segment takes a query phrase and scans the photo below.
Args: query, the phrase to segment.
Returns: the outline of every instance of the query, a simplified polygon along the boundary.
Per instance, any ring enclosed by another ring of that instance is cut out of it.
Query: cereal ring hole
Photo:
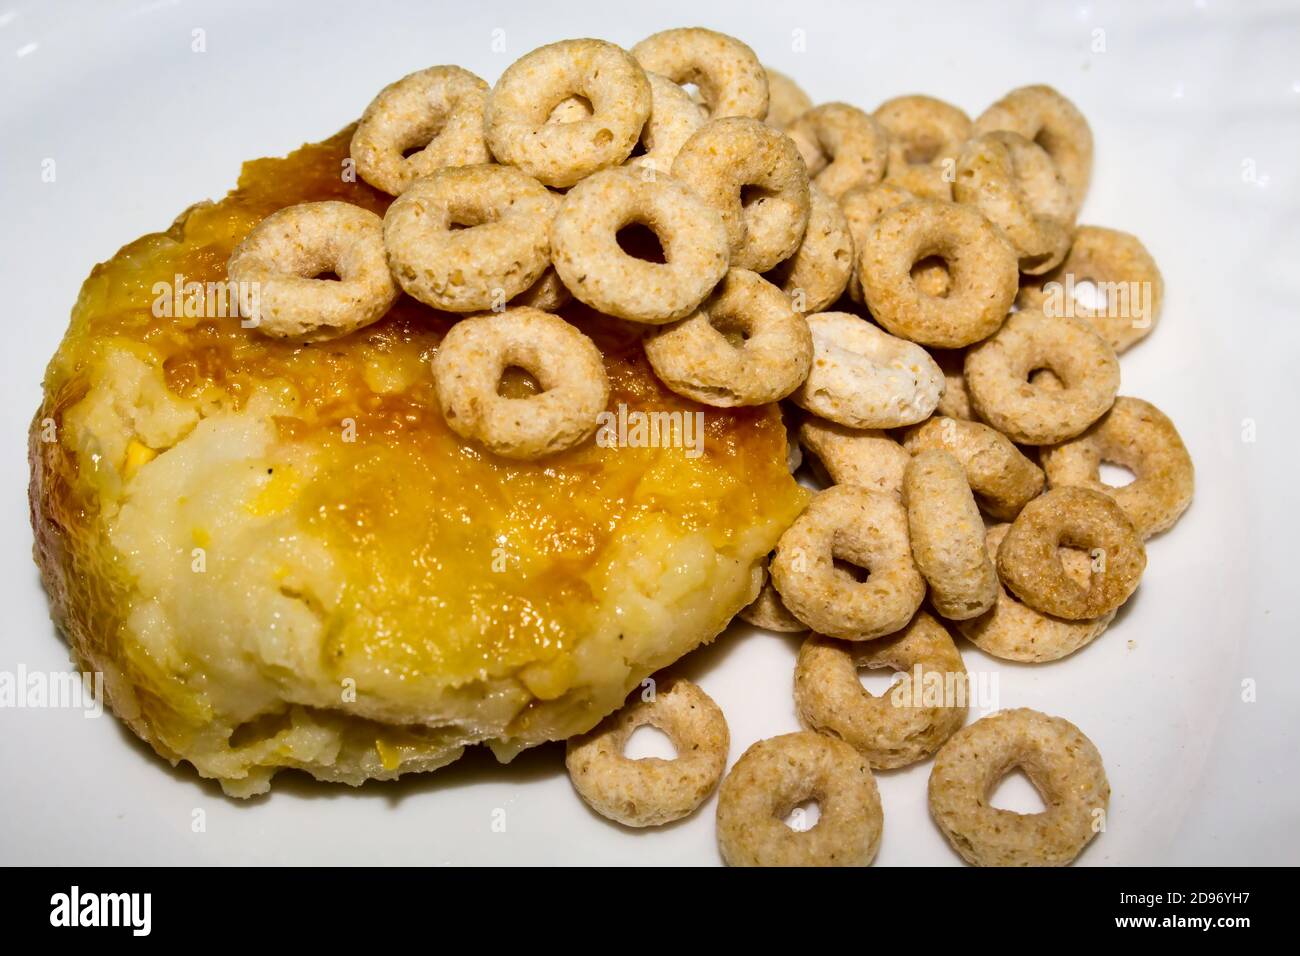
[[[870,576],[870,570],[834,555],[832,564],[837,576],[841,576],[849,583],[855,583],[862,584],[867,582]]]
[[[668,260],[663,244],[659,236],[651,226],[643,222],[634,220],[621,227],[617,232],[615,238],[620,249],[629,256],[639,260],[657,264],[666,264]]]
[[[656,759],[675,760],[679,755],[676,745],[671,736],[650,723],[644,723],[633,730],[623,748],[623,756],[630,760]]]
[[[1107,309],[1108,301],[1104,289],[1094,280],[1090,278],[1084,278],[1075,282],[1073,290],[1073,297],[1078,306],[1086,310],[1097,312],[1103,312]]]
[[[1104,484],[1112,488],[1121,488],[1133,482],[1137,477],[1133,471],[1124,464],[1103,460],[1099,465],[1099,480]]]
[[[986,800],[989,807],[1023,815],[1032,815],[1046,812],[1047,808],[1041,792],[1023,768],[1014,765],[995,781]]]
[[[952,278],[948,261],[939,255],[926,255],[914,262],[910,271],[911,277],[920,293],[933,298],[947,298],[952,288]]]
[[[776,195],[774,191],[757,184],[744,184],[740,190],[740,201],[742,208],[747,211],[757,208],[766,200]]]
[[[815,797],[810,797],[801,801],[791,808],[784,816],[782,820],[786,827],[797,833],[807,832],[815,827],[820,820],[821,808],[819,800]]]
[[[595,111],[593,104],[586,96],[576,93],[563,98],[550,108],[546,122],[561,125],[582,121],[590,117]]]
[[[513,399],[529,398],[543,391],[542,387],[535,377],[526,369],[512,364],[503,371],[497,389],[497,394],[502,397]]]
[[[865,693],[874,698],[882,698],[889,694],[893,689],[905,679],[906,675],[902,672],[890,665],[871,666],[866,664],[859,664],[857,671],[857,678]]]

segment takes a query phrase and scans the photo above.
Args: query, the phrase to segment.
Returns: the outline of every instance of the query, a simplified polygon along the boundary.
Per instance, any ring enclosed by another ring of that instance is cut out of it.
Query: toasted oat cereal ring
[[[433,361],[434,381],[443,415],[449,427],[463,438],[477,440],[495,454],[512,459],[536,459],[579,444],[595,430],[598,413],[606,409],[609,387],[600,351],[588,337],[562,319],[534,308],[522,307],[463,319],[452,327],[441,341]],[[507,398],[497,393],[504,371],[515,366],[531,374],[543,390],[525,398]]]
[[[762,740],[749,747],[727,774],[718,793],[717,832],[722,859],[730,866],[866,866],[875,858],[883,829],[883,813],[874,777],[866,760],[846,742],[807,731]],[[783,821],[797,805],[811,799],[817,801],[820,813],[817,823],[807,830],[794,830]]]
[[[915,454],[906,472],[903,498],[906,503],[910,539],[915,563],[928,584],[931,603],[937,613],[948,620],[964,620],[980,615],[992,607],[996,600],[998,585],[997,573],[986,552],[984,524],[961,463],[953,454],[939,449],[922,449]]]
[[[631,156],[623,165],[642,169],[647,179],[657,172],[667,173],[680,147],[707,119],[706,113],[682,87],[657,73],[646,72],[653,93],[651,110]],[[552,123],[570,123],[589,118],[592,114],[591,104],[582,96],[572,96],[558,103],[547,120]]]
[[[1116,614],[1113,610],[1096,618],[1071,621],[1043,614],[1024,604],[999,583],[998,598],[992,609],[977,617],[956,623],[960,632],[983,651],[1001,659],[1029,663],[1049,662],[1065,657],[1088,644],[1105,631]],[[1087,587],[1091,574],[1091,558],[1079,551],[1064,547],[1059,551],[1064,573],[1082,587]],[[997,551],[1010,525],[1001,523],[988,529],[986,543],[990,558],[996,560]]]
[[[942,372],[920,345],[887,334],[869,322],[849,313],[827,311],[806,317],[812,336],[814,355],[809,375],[792,397],[793,402],[826,419],[856,428],[891,428],[914,424],[928,417],[936,406],[944,384]]]
[[[910,430],[904,440],[904,447],[914,454],[926,449],[937,449],[949,452],[960,461],[977,502],[983,510],[999,520],[1012,521],[1026,503],[1043,491],[1045,480],[1043,471],[1031,461],[1005,436],[982,423],[937,415]]]
[[[1173,423],[1156,407],[1140,399],[1121,396],[1101,419],[1077,438],[1043,450],[1042,459],[1050,486],[1082,486],[1108,495],[1119,505],[1143,539],[1171,528],[1191,502],[1194,486],[1194,467],[1190,456]],[[1100,463],[1114,463],[1132,471],[1136,479],[1124,486],[1114,487],[1100,481]]]
[[[678,678],[658,687],[652,699],[639,699],[608,717],[592,731],[566,741],[566,765],[574,788],[588,805],[605,817],[630,827],[658,826],[690,815],[716,787],[725,769],[729,746],[729,730],[723,713],[711,697],[690,681]],[[623,752],[634,731],[643,726],[655,727],[670,739],[677,753],[674,758],[628,758]]]
[[[807,626],[792,615],[784,605],[771,582],[766,563],[760,568],[762,582],[758,596],[748,605],[739,612],[738,616],[747,623],[765,630],[787,633],[800,633],[808,630]]]
[[[672,175],[686,183],[693,191],[721,213],[731,245],[731,266],[763,273],[794,253],[801,242],[809,219],[811,207],[807,170],[793,142],[782,133],[756,120],[735,117],[707,122],[681,148],[673,164]]]
[[[835,302],[844,291],[853,269],[853,244],[844,215],[837,203],[815,185],[810,188],[811,211],[804,237],[795,253],[768,273],[767,278],[789,295],[797,311],[804,313],[818,312]]]
[[[488,96],[485,117],[486,139],[492,153],[500,163],[515,166],[548,186],[567,187],[600,169],[621,164],[636,146],[653,103],[650,82],[637,62],[625,51],[611,43],[593,39],[577,39],[548,44],[527,54],[508,67]],[[591,106],[591,116],[569,122],[551,122],[556,105],[571,97],[582,96]]]
[[[685,143],[707,120],[705,112],[680,85],[657,73],[647,72],[652,92],[652,107],[638,142],[643,152],[628,159],[626,165],[644,169],[647,176],[660,172],[667,175],[677,154]]]
[[[886,210],[916,199],[915,195],[897,186],[887,183],[878,183],[868,186],[854,187],[840,197],[839,202],[845,216],[855,251],[853,272],[848,283],[849,296],[857,303],[865,302],[858,269],[859,258],[855,252],[862,249],[870,228],[877,218]],[[916,263],[910,272],[921,295],[940,297],[947,295],[950,285],[950,278],[946,266],[941,259],[934,258]]]
[[[939,751],[931,772],[928,789],[931,814],[953,847],[967,862],[980,866],[1063,866],[1073,861],[1100,829],[1111,793],[1101,757],[1094,744],[1071,722],[1026,708],[996,712],[958,731]],[[1013,770],[1021,769],[1038,790],[1046,809],[1034,815],[995,808],[990,801],[999,781]]]
[[[998,550],[997,569],[1002,580],[1024,603],[1043,613],[1075,621],[1099,617],[1121,606],[1136,589],[1146,564],[1145,549],[1140,536],[1119,506],[1107,495],[1085,488],[1055,487],[1027,504],[1012,524]],[[1091,557],[1091,578],[1085,586],[1066,574],[1058,549],[1062,547],[1081,549]]]
[[[1119,386],[1119,363],[1113,349],[1085,321],[1016,312],[994,336],[970,349],[965,356],[964,377],[977,416],[1017,443],[1037,445],[1058,443],[1081,433],[1111,407]],[[1030,373],[1043,368],[1051,370],[1065,388],[1054,389],[1030,382]]]
[[[813,107],[811,98],[794,81],[784,74],[769,67],[765,67],[769,96],[769,106],[765,121],[775,128],[784,129],[795,119]]]
[[[795,143],[815,184],[829,195],[837,199],[851,188],[879,182],[883,176],[888,154],[887,136],[870,115],[848,104],[833,102],[817,106],[805,112],[788,125],[787,133]]]
[[[943,101],[926,95],[906,95],[889,100],[879,106],[872,115],[888,136],[889,152],[885,181],[924,198],[951,200],[956,159],[963,144],[970,136],[971,122],[963,110]]]
[[[408,75],[384,88],[367,107],[352,136],[350,153],[360,177],[371,186],[396,196],[417,179],[444,167],[475,165],[492,161],[484,136],[484,111],[489,84],[470,72],[455,66],[437,66]],[[420,150],[407,155],[416,146]]]
[[[963,725],[967,711],[967,673],[961,657],[945,627],[928,614],[920,610],[901,632],[875,641],[851,644],[812,634],[804,641],[798,656],[794,681],[795,705],[802,722],[812,730],[846,741],[865,757],[874,770],[904,767],[927,757]],[[889,668],[905,676],[881,696],[872,695],[858,680],[858,671],[862,668]]]
[[[1074,211],[1069,189],[1053,161],[1042,147],[1010,131],[995,131],[970,140],[960,154],[953,191],[957,201],[975,206],[1006,235],[1018,253],[1020,271],[1032,275],[1043,274],[1061,262],[1070,246]]]
[[[559,277],[553,267],[548,267],[536,282],[526,290],[510,300],[509,305],[513,307],[527,306],[549,312],[554,312],[571,300],[572,296]]]
[[[858,430],[818,418],[810,418],[800,426],[799,440],[816,458],[834,484],[859,486],[875,491],[890,493],[901,498],[903,480],[910,457],[907,451],[883,431],[874,429]]]
[[[434,308],[454,312],[470,312],[499,307],[537,282],[550,264],[550,226],[560,200],[530,176],[508,166],[486,165],[443,168],[409,186],[389,207],[384,217],[383,236],[391,271],[405,293]]]
[[[999,329],[1018,291],[1017,254],[999,229],[978,211],[968,206],[931,200],[917,200],[884,211],[871,226],[858,253],[858,274],[870,312],[887,331],[925,345],[954,348],[980,341]],[[945,262],[952,286],[943,298],[922,294],[911,272],[918,262],[937,256]]]
[[[1093,226],[1078,226],[1066,259],[1052,272],[1022,285],[1018,301],[1020,309],[1049,315],[1081,318],[1094,327],[1119,354],[1150,333],[1160,316],[1164,287],[1163,280],[1155,261],[1140,241],[1129,233]],[[1086,304],[1076,298],[1075,291],[1090,282],[1094,292],[1103,301]]]
[[[698,89],[711,118],[746,117],[760,120],[768,114],[769,100],[766,72],[751,48],[734,37],[703,28],[679,28],[659,32],[637,43],[631,52],[644,69],[662,74],[678,84],[694,84]]]
[[[674,321],[694,312],[727,271],[729,253],[727,236],[720,215],[681,183],[667,176],[647,178],[630,169],[611,169],[594,174],[568,191],[551,228],[552,258],[558,275],[578,299],[606,314],[643,323],[660,324]],[[651,229],[662,244],[664,263],[639,259],[619,247],[618,232],[633,223]]]
[[[944,391],[936,408],[937,415],[966,420],[975,419],[964,377],[964,364],[965,354],[963,350],[950,350],[929,348],[928,352],[944,373],[945,381]]]
[[[715,291],[693,314],[671,325],[656,329],[644,339],[645,353],[659,379],[672,391],[707,405],[726,407],[767,404],[789,395],[807,376],[814,349],[806,320],[794,311],[787,296],[756,273],[732,268]]]
[[[1091,130],[1085,118],[1072,102],[1050,86],[1034,85],[1013,90],[986,110],[975,122],[971,131],[974,136],[1000,130],[1014,132],[1044,148],[1055,163],[1070,190],[1073,210],[1077,212],[1088,189],[1093,159],[1093,142]]]
[[[342,201],[302,203],[279,210],[260,221],[235,249],[228,262],[228,278],[235,283],[255,283],[259,293],[254,314],[244,316],[265,335],[311,342],[337,338],[382,319],[399,294],[385,260],[382,221],[372,212]],[[314,278],[331,270],[340,281]]]
[[[849,485],[837,485],[818,493],[778,542],[770,567],[773,582],[789,611],[815,631],[846,640],[868,640],[897,632],[909,622],[925,596],[925,583],[913,561],[905,510],[895,495]],[[870,572],[864,582],[848,571],[835,566],[837,559]]]

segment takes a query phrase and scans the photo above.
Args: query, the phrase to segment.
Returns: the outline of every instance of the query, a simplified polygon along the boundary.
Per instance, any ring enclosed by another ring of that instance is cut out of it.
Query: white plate
[[[1152,542],[1142,588],[1102,639],[1065,662],[1037,667],[1002,664],[962,644],[969,669],[998,674],[1000,707],[1028,705],[1074,720],[1101,748],[1113,789],[1108,831],[1083,854],[1081,863],[1295,863],[1300,857],[1295,557],[1297,359],[1300,355],[1300,226],[1296,158],[1300,153],[1300,16],[1294,3],[1010,4],[998,13],[969,3],[884,4],[659,2],[654,4],[192,3],[138,1],[129,3],[0,3],[1,287],[4,293],[3,585],[8,626],[0,646],[0,672],[66,667],[30,557],[24,432],[69,309],[90,266],[140,234],[164,227],[193,200],[223,195],[246,158],[280,154],[345,126],[383,84],[418,67],[454,61],[491,80],[527,49],[568,36],[600,36],[628,45],[659,28],[700,23],[737,34],[819,100],[843,99],[869,108],[893,95],[922,91],[953,100],[974,115],[1012,86],[1047,81],[1075,100],[1092,123],[1098,147],[1093,185],[1082,220],[1136,232],[1159,260],[1169,289],[1162,322],[1150,339],[1123,357],[1123,392],[1152,400],[1176,421],[1197,462],[1197,501],[1174,531]],[[74,711],[0,709],[0,859],[6,862],[716,863],[712,801],[687,822],[639,834],[603,822],[572,794],[556,747],[541,748],[502,768],[480,753],[429,777],[353,790],[282,777],[269,800],[230,802],[186,768],[173,772],[112,719],[87,720]],[[796,729],[790,690],[795,640],[734,629],[688,665],[729,717],[734,759],[755,739]],[[879,865],[957,863],[926,811],[927,764],[878,776],[887,820]],[[194,811],[205,810],[206,832],[193,832]],[[1254,681],[1256,702],[1243,702],[1243,681]]]

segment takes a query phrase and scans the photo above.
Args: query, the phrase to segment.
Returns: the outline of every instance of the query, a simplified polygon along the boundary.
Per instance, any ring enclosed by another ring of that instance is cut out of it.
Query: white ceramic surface
[[[1006,3],[996,10],[965,2],[889,3],[620,3],[23,2],[0,0],[0,272],[3,378],[0,533],[5,625],[0,643],[0,672],[64,668],[68,652],[52,628],[30,553],[24,430],[38,402],[40,378],[88,268],[140,234],[165,227],[183,207],[232,187],[242,159],[282,153],[346,125],[382,85],[415,68],[455,61],[492,81],[516,57],[539,44],[570,36],[601,36],[626,45],[659,28],[700,23],[737,34],[821,101],[840,98],[869,108],[892,95],[922,91],[953,100],[974,115],[1012,86],[1047,81],[1075,100],[1091,121],[1097,145],[1094,181],[1081,221],[1135,231],[1159,260],[1168,288],[1163,320],[1151,338],[1123,357],[1123,392],[1152,400],[1176,421],[1197,462],[1197,501],[1174,531],[1150,543],[1148,570],[1137,595],[1102,639],[1063,663],[1036,667],[1002,664],[962,644],[969,669],[997,674],[1000,706],[1032,706],[1074,720],[1100,747],[1114,789],[1108,831],[1083,854],[1081,864],[1300,863],[1296,545],[1297,389],[1300,283],[1300,10],[1295,3]],[[591,813],[570,790],[558,747],[541,748],[502,768],[481,753],[431,777],[355,790],[284,778],[268,800],[232,802],[184,768],[173,772],[111,719],[87,720],[75,711],[2,709],[0,721],[0,862],[716,864],[712,801],[691,819],[651,833],[622,830]],[[729,716],[733,760],[754,740],[797,728],[790,693],[795,640],[735,628],[686,666]],[[887,825],[877,865],[958,863],[925,811],[927,764],[879,775]],[[195,809],[206,811],[206,832],[192,832]],[[1242,701],[1245,680],[1255,681],[1256,702]]]

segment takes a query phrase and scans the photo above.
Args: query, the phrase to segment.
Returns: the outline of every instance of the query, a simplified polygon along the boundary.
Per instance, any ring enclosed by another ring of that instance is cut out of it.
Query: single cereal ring
[[[964,420],[974,420],[975,416],[965,382],[964,373],[965,352],[961,350],[931,349],[926,349],[943,371],[945,379],[944,391],[936,408],[937,415]]]
[[[747,623],[765,630],[786,633],[800,633],[808,630],[807,626],[792,615],[784,605],[771,582],[766,562],[761,568],[761,587],[758,595],[753,602],[738,612],[738,616]]]
[[[787,296],[756,273],[732,268],[712,295],[692,315],[673,324],[656,329],[644,338],[645,353],[658,378],[671,390],[703,404],[721,407],[767,404],[789,395],[807,376],[814,349],[806,320],[793,310]]]
[[[931,603],[937,613],[948,620],[965,620],[980,615],[992,607],[997,597],[998,583],[996,569],[986,553],[984,523],[974,499],[961,462],[949,452],[938,449],[923,449],[916,453],[906,472],[903,498],[906,503],[910,539],[915,563],[928,584]]]
[[[859,486],[875,491],[890,493],[901,498],[903,480],[910,457],[907,451],[883,431],[873,429],[858,430],[814,417],[802,423],[799,432],[799,440],[816,458],[834,484]]]
[[[891,333],[925,345],[954,348],[980,341],[999,329],[1018,291],[1017,254],[1000,230],[970,206],[919,199],[885,211],[868,231],[858,255],[858,273],[867,303],[875,319]],[[918,262],[936,256],[945,260],[952,287],[941,299],[921,293],[911,271]]]
[[[527,306],[548,312],[554,312],[572,300],[572,295],[560,279],[553,267],[548,267],[536,282],[526,290],[509,301],[509,307]]]
[[[367,107],[352,136],[350,152],[358,174],[367,183],[384,192],[397,196],[416,180],[444,167],[475,165],[492,161],[484,136],[484,112],[489,84],[458,66],[437,66],[407,75],[384,88]],[[413,147],[420,147],[419,151],[406,155]]]
[[[1081,433],[1111,407],[1119,386],[1119,362],[1112,348],[1083,320],[1055,318],[1019,312],[1012,315],[995,335],[967,351],[963,373],[974,409],[982,419],[1016,443],[1037,445],[1058,443]],[[1066,387],[1055,390],[1029,381],[1031,372],[1045,368],[1051,370]]]
[[[809,220],[811,205],[807,170],[793,142],[782,133],[758,121],[736,117],[708,122],[683,145],[672,166],[672,176],[680,179],[723,216],[731,247],[731,266],[763,273],[794,253],[801,242]]]
[[[999,712],[979,720],[956,733],[938,753],[928,782],[930,812],[956,851],[968,862],[980,866],[1062,866],[1073,860],[1101,829],[1111,793],[1101,757],[1094,744],[1071,722],[1023,708]],[[991,796],[999,781],[1017,767],[1024,772],[1041,795],[1046,810],[1035,814],[1021,814],[991,806]]]
[[[591,38],[561,41],[538,48],[508,66],[487,98],[485,118],[486,141],[500,163],[515,166],[548,186],[567,187],[600,169],[621,164],[636,146],[653,103],[650,82],[637,62],[625,51],[611,43]],[[550,122],[555,105],[574,95],[583,97],[591,104],[592,115],[569,122]]]
[[[625,165],[642,169],[647,177],[662,172],[667,176],[681,147],[708,120],[705,112],[680,85],[657,73],[647,72],[652,92],[652,107],[633,154]],[[636,148],[644,150],[639,154],[634,153]]]
[[[834,303],[844,291],[853,269],[853,244],[844,215],[837,203],[816,186],[810,186],[811,212],[804,237],[795,253],[768,273],[767,277],[791,298],[796,310],[805,314],[819,311]]]
[[[1120,354],[1149,334],[1160,316],[1164,287],[1163,280],[1155,261],[1140,241],[1129,233],[1093,226],[1079,226],[1074,234],[1073,243],[1063,263],[1052,272],[1022,285],[1018,301],[1020,310],[1038,312],[1055,317],[1076,317],[1088,321],[1110,344]],[[1076,287],[1090,282],[1103,302],[1087,306],[1075,298]]]
[[[659,73],[679,84],[694,84],[698,89],[711,118],[746,117],[760,120],[768,114],[769,100],[766,72],[751,48],[734,37],[703,28],[679,28],[659,32],[637,43],[630,52],[645,70]]]
[[[439,310],[469,312],[500,307],[538,281],[550,263],[549,231],[560,200],[535,180],[515,169],[500,164],[444,168],[413,184],[389,206],[383,221],[383,237],[392,274],[408,295]]]
[[[999,520],[1011,521],[1027,503],[1043,491],[1045,480],[1043,471],[1031,461],[1005,436],[982,423],[937,415],[909,431],[902,444],[912,455],[928,448],[948,451],[960,461],[977,502],[983,510]]]
[[[688,816],[708,797],[723,776],[729,747],[729,731],[724,715],[713,699],[692,682],[680,678],[658,688],[651,700],[641,698],[608,717],[592,731],[566,741],[566,764],[573,786],[585,802],[603,816],[630,827],[658,826]],[[628,758],[623,752],[635,729],[649,725],[663,732],[672,742],[678,754],[673,758]]]
[[[341,201],[323,201],[285,207],[266,217],[238,244],[227,263],[228,278],[235,283],[255,283],[259,293],[256,305],[245,318],[264,335],[310,342],[336,338],[376,322],[385,315],[399,294],[385,260],[382,221],[375,213]],[[341,281],[314,278],[332,270]]]
[[[811,98],[789,77],[770,67],[764,67],[769,93],[769,106],[765,122],[778,129],[785,129],[793,120],[814,106]]]
[[[901,768],[930,756],[964,723],[967,711],[967,673],[962,658],[946,629],[930,615],[921,610],[900,633],[864,644],[845,643],[814,634],[805,639],[798,656],[794,681],[794,697],[799,717],[806,727],[847,742],[866,758],[873,770]],[[891,668],[905,676],[882,696],[873,696],[858,680],[859,669]]]
[[[573,446],[585,440],[596,428],[598,415],[607,406],[609,387],[600,351],[589,338],[562,319],[534,308],[522,307],[463,319],[452,327],[441,341],[433,361],[434,382],[443,415],[449,427],[462,437],[477,440],[495,454],[512,459],[536,459]],[[503,373],[510,367],[522,368],[535,378],[543,391],[524,398],[507,398],[497,393]]]
[[[718,794],[717,833],[723,861],[732,866],[866,866],[875,858],[883,829],[883,813],[876,784],[866,760],[845,742],[804,730],[760,741],[748,748],[724,779]],[[797,805],[810,799],[816,799],[821,813],[816,825],[806,830],[794,831],[783,821]]]
[[[837,199],[850,188],[877,183],[883,177],[888,155],[887,135],[869,114],[849,104],[834,102],[820,105],[808,110],[788,125],[787,133],[795,143],[815,184],[829,195]]]
[[[959,632],[983,651],[1001,659],[1029,663],[1040,663],[1061,659],[1088,644],[1106,630],[1116,613],[1113,609],[1096,618],[1071,621],[1043,614],[1024,604],[999,583],[997,600],[993,608],[981,616],[957,623]],[[1059,552],[1065,574],[1082,587],[1088,587],[1091,574],[1091,559],[1081,552],[1066,547]],[[988,555],[994,560],[1010,525],[998,524],[988,529],[986,540]]]
[[[879,106],[872,116],[888,135],[889,153],[885,181],[924,198],[951,200],[956,159],[964,142],[970,137],[971,121],[964,111],[944,101],[926,95],[906,95],[889,100]]]
[[[840,197],[839,202],[845,216],[855,251],[863,249],[869,229],[884,211],[916,199],[915,195],[895,185],[883,182],[868,186],[854,187]],[[946,296],[951,285],[947,267],[940,258],[932,257],[930,261],[922,260],[912,267],[911,274],[921,295],[939,297]],[[865,300],[858,271],[859,257],[855,253],[853,273],[848,284],[849,296],[856,302],[864,304]]]
[[[898,499],[890,494],[849,485],[837,485],[818,493],[778,542],[770,567],[773,582],[789,611],[815,631],[846,640],[868,640],[897,632],[909,622],[925,596],[925,582],[914,564],[908,533],[907,515]],[[865,583],[835,565],[836,558],[870,572]]]
[[[1123,604],[1136,589],[1147,562],[1143,541],[1118,505],[1107,495],[1084,488],[1061,487],[1050,490],[1027,504],[1011,526],[998,550],[997,568],[1002,581],[1026,604],[1038,611],[1069,620],[1095,619]],[[1090,580],[1085,587],[1065,573],[1059,551],[1062,546],[1084,550],[1092,559]]]
[[[1140,399],[1121,396],[1101,419],[1081,435],[1065,443],[1043,450],[1042,461],[1051,487],[1080,486],[1106,494],[1116,502],[1144,539],[1171,528],[1191,502],[1194,486],[1194,467],[1190,456],[1174,424],[1153,405]],[[1120,465],[1133,471],[1136,480],[1118,488],[1100,481],[1099,465],[1104,461]]]
[[[1074,211],[1069,189],[1053,161],[1042,147],[1012,132],[996,131],[970,140],[960,154],[953,191],[956,201],[974,206],[1003,231],[1018,253],[1020,271],[1032,275],[1045,273],[1061,262],[1070,246]]]
[[[826,419],[856,428],[893,428],[917,423],[932,414],[944,386],[943,373],[921,346],[885,333],[873,324],[850,313],[826,312],[807,316],[815,354],[806,379],[791,398],[796,404]]]
[[[675,321],[695,311],[727,272],[729,250],[726,231],[719,214],[678,181],[667,176],[647,178],[631,169],[613,169],[597,172],[569,190],[551,227],[552,257],[557,274],[578,299],[603,313],[638,322],[660,324]],[[618,231],[634,223],[651,229],[662,244],[665,262],[645,261],[624,251],[618,243]]]
[[[691,135],[708,120],[706,113],[681,86],[657,73],[647,72],[652,94],[651,110],[631,156],[623,165],[642,169],[647,179],[652,178],[657,171],[667,172],[680,148]],[[592,114],[591,104],[583,97],[574,95],[560,102],[551,112],[548,118],[549,123],[570,123],[589,118]]]
[[[1073,210],[1077,212],[1087,191],[1091,174],[1093,155],[1093,137],[1087,121],[1073,103],[1050,86],[1034,85],[1013,90],[988,108],[974,123],[971,133],[975,136],[999,130],[1014,132],[1044,148],[1055,163],[1070,190]]]

